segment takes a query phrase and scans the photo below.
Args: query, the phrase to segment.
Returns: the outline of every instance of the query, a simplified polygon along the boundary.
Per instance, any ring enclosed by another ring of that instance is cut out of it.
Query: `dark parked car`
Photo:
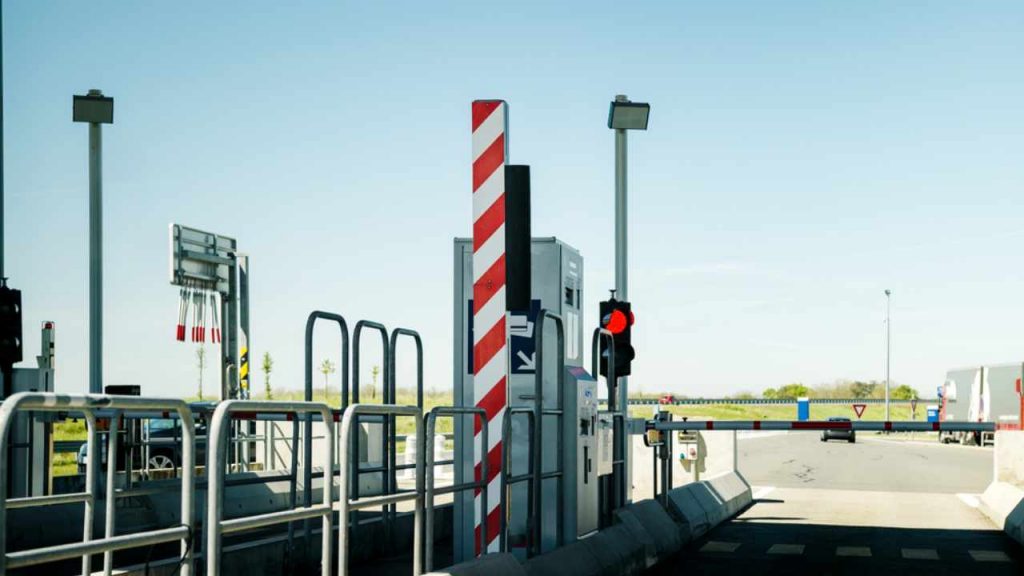
[[[181,465],[180,443],[181,433],[176,419],[151,419],[143,421],[144,425],[142,438],[144,446],[135,458],[135,468],[170,469]],[[207,433],[205,424],[196,423],[196,464],[201,465],[205,462],[206,454]],[[84,474],[88,455],[87,444],[82,444],[77,455],[78,473]],[[106,465],[107,447],[107,435],[101,432],[98,436],[102,465]],[[123,469],[122,456],[119,456],[118,469]],[[142,459],[148,460],[148,466],[142,465]],[[124,446],[122,437],[119,441]],[[148,453],[145,447],[148,443]]]
[[[851,429],[834,430],[823,430],[821,433],[821,441],[824,442],[835,439],[838,440],[845,440],[850,443],[855,443],[855,431]],[[827,420],[830,422],[850,422],[850,418],[840,417],[831,417]]]

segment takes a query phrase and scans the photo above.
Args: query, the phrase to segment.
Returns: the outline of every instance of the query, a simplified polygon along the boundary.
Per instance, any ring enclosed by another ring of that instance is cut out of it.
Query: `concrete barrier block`
[[[752,492],[750,487],[742,477],[735,473],[727,473],[711,479],[706,483],[724,505],[725,518],[730,518],[739,513],[752,503]]]
[[[632,532],[642,542],[647,546],[647,555],[649,566],[674,554],[682,547],[684,541],[679,525],[675,523],[663,507],[654,500],[644,500],[621,508],[615,512],[617,520]],[[653,543],[653,555],[651,548]]]
[[[606,529],[581,541],[595,558],[601,567],[600,576],[621,576],[639,574],[646,569],[646,560],[645,547],[626,526],[619,524]]]
[[[979,508],[987,516],[1011,538],[1024,546],[1024,490],[1013,485],[1003,482],[992,482],[981,497]]]
[[[431,572],[424,576],[526,576],[526,570],[513,555],[505,553],[497,553],[493,554],[487,554],[477,558],[439,570]]]
[[[719,524],[727,518],[725,511],[725,505],[709,487],[705,482],[701,482],[688,485],[683,488],[691,493],[705,512],[709,526],[709,529]]]
[[[597,576],[603,572],[602,567],[589,548],[581,541],[576,541],[526,561],[523,567],[527,576]]]
[[[668,494],[668,510],[682,527],[681,533],[686,541],[699,537],[706,533],[711,528],[706,512],[688,486],[671,490]]]

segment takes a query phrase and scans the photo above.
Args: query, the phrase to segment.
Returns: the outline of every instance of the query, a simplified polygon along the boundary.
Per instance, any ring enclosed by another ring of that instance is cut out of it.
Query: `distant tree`
[[[743,392],[736,393],[730,396],[731,399],[746,400],[754,399],[755,397],[753,393],[746,391],[741,391]]]
[[[778,391],[774,388],[767,388],[762,392],[762,397],[766,399],[778,399]]]
[[[264,374],[265,384],[265,395],[267,400],[272,400],[273,398],[271,383],[271,374],[273,367],[273,360],[269,352],[265,352],[262,358],[262,370]]]
[[[376,365],[372,367],[371,372],[372,379],[370,387],[370,393],[371,399],[376,399],[377,379],[380,373],[380,367]]]
[[[891,399],[904,400],[916,399],[919,398],[918,392],[913,388],[908,385],[904,384],[890,390],[890,395]]]
[[[873,382],[854,381],[850,387],[851,393],[853,397],[858,399],[871,397],[875,391],[877,384]]]
[[[328,392],[328,381],[329,375],[336,371],[336,367],[334,363],[329,359],[326,358],[322,360],[319,370],[324,376],[325,384],[325,399],[327,398]]]
[[[198,383],[198,397],[199,401],[203,401],[203,380],[205,365],[205,346],[199,346],[196,351],[197,363],[199,372]]]
[[[801,397],[806,397],[810,396],[810,391],[808,387],[799,383],[792,383],[781,387],[777,391],[777,398],[788,399],[795,399]]]

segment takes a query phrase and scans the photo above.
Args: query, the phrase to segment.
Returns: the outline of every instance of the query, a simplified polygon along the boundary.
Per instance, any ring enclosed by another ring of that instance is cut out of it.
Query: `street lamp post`
[[[890,376],[891,354],[891,324],[890,317],[891,290],[885,289],[886,301],[886,372],[885,395],[885,421],[890,421]]]
[[[626,95],[617,95],[610,104],[608,120],[608,128],[615,130],[615,285],[616,299],[628,302],[627,203],[627,130],[647,130],[650,108],[650,104],[630,102]],[[622,453],[626,462],[624,467],[627,471],[626,486],[626,499],[631,502],[632,486],[631,446],[627,444],[622,447]],[[625,409],[628,392],[628,382],[626,376],[617,378],[615,396],[623,399],[623,409]]]
[[[95,394],[102,393],[102,231],[102,140],[101,124],[113,124],[113,98],[103,96],[100,90],[92,89],[86,96],[73,96],[73,122],[89,123],[89,169],[90,259],[89,302],[89,392]]]

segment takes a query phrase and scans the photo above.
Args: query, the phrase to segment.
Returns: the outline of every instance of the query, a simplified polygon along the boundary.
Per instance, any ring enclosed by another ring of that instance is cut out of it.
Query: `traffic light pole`
[[[627,135],[625,129],[615,129],[615,277],[616,299],[623,301],[629,301],[627,287],[628,282],[627,251]],[[624,96],[618,96],[617,99],[624,99]]]
[[[620,128],[615,130],[615,278],[616,298],[622,301],[628,301],[627,206],[627,135],[625,129]],[[624,467],[626,472],[625,485],[625,502],[632,502],[632,446],[626,444],[623,456],[625,463]],[[616,384],[618,396],[623,399],[622,412],[628,416],[628,379],[624,376],[618,378]],[[628,97],[618,94],[615,101],[626,101]]]

